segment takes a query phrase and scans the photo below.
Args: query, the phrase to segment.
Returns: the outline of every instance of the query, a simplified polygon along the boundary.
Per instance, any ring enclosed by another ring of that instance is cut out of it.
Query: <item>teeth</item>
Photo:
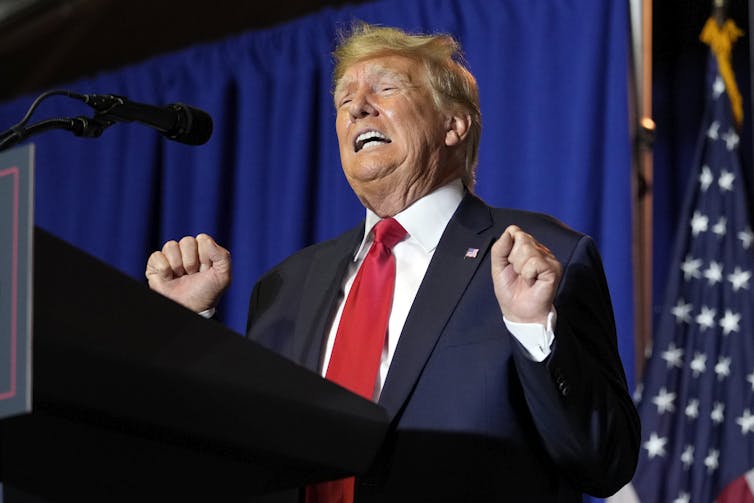
[[[357,143],[364,143],[373,139],[380,140],[387,140],[387,138],[382,134],[376,131],[371,131],[360,134],[357,138]]]
[[[390,141],[386,136],[381,133],[377,131],[369,131],[359,135],[356,139],[355,143],[356,151],[358,151],[365,147],[365,145],[371,142],[388,142]]]

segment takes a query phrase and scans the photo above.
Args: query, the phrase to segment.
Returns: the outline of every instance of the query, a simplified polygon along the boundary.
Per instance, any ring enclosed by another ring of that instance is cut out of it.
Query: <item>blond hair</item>
[[[468,115],[470,119],[470,127],[465,141],[463,182],[471,191],[475,182],[475,172],[478,159],[478,149],[481,133],[481,115],[479,103],[479,95],[476,80],[466,67],[459,43],[452,36],[445,34],[410,34],[399,29],[372,25],[365,23],[356,23],[347,31],[340,34],[339,43],[333,54],[335,61],[333,76],[333,89],[337,88],[338,83],[348,67],[362,60],[383,55],[396,54],[414,59],[424,64],[428,77],[434,102],[438,110]]]

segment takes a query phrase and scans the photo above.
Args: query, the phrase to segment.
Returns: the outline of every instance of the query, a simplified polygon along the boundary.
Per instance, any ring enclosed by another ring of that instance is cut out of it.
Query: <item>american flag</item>
[[[707,105],[699,141],[697,169],[688,189],[682,220],[683,226],[677,238],[674,268],[670,275],[664,307],[655,334],[652,353],[647,362],[643,387],[637,389],[638,406],[642,421],[642,440],[639,464],[633,483],[634,496],[642,503],[754,503],[754,300],[752,278],[754,267],[754,242],[738,150],[739,137],[733,124],[730,102],[715,59],[711,56],[708,77]]]

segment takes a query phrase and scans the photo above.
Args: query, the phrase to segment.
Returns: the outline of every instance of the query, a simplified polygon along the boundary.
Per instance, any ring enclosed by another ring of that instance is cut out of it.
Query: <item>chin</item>
[[[361,164],[345,170],[347,177],[351,180],[358,181],[362,183],[365,183],[377,180],[386,176],[392,171],[389,166],[382,163],[370,163],[368,164]]]

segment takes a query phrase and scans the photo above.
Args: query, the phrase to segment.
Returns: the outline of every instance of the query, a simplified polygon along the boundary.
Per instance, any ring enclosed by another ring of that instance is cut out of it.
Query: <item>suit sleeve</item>
[[[584,235],[578,242],[570,258],[564,265],[564,273],[555,300],[558,316],[555,341],[552,352],[544,362],[539,363],[527,358],[523,349],[514,352],[515,364],[521,380],[526,401],[539,434],[550,457],[565,475],[584,492],[601,497],[611,495],[631,479],[638,459],[640,428],[638,415],[628,392],[624,371],[618,354],[615,324],[609,293],[600,258],[593,241]]]

